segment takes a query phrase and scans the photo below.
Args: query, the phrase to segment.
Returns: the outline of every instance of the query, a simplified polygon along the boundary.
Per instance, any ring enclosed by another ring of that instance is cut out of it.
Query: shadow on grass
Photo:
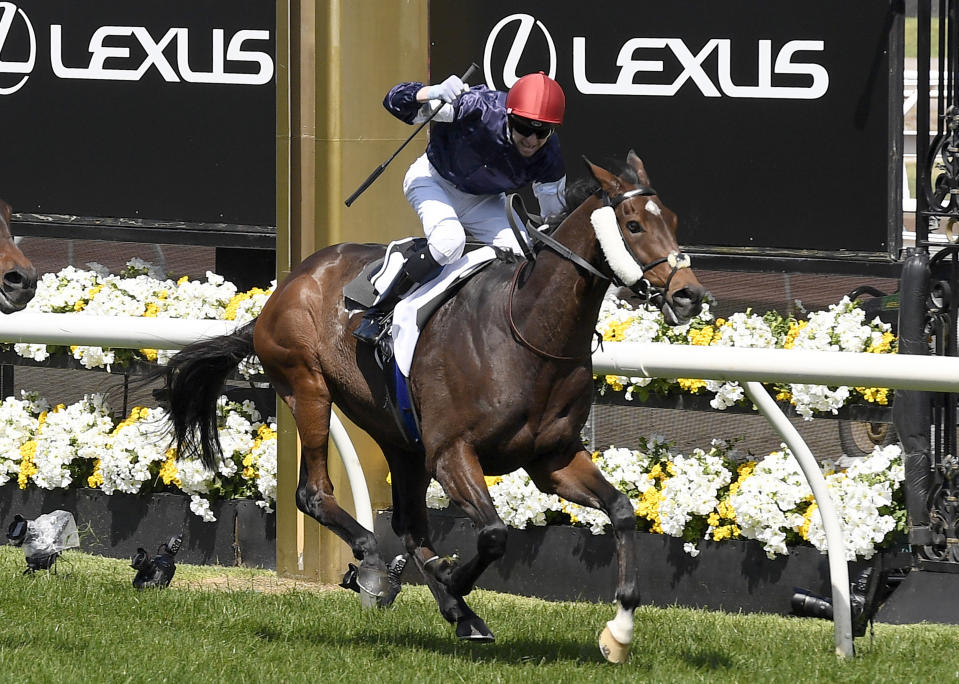
[[[251,628],[252,635],[259,640],[286,643],[303,643],[318,647],[350,649],[359,648],[381,649],[386,645],[402,649],[428,651],[436,654],[468,659],[515,664],[523,662],[568,662],[604,661],[597,646],[580,639],[545,637],[541,640],[524,638],[505,640],[488,644],[475,644],[458,640],[450,627],[449,636],[434,633],[418,632],[405,634],[361,631],[332,633],[320,628],[297,629],[291,633],[272,625],[261,624]]]
[[[305,645],[327,649],[357,649],[379,651],[386,647],[409,651],[413,658],[418,651],[474,662],[484,662],[514,665],[579,664],[592,663],[601,664],[605,662],[595,641],[589,636],[574,638],[551,634],[540,639],[524,637],[508,637],[491,644],[474,644],[456,639],[451,627],[448,635],[431,632],[393,633],[373,630],[359,630],[348,632],[330,632],[318,626],[285,630],[275,625],[260,623],[247,626],[255,639],[268,642]],[[672,659],[678,666],[705,673],[730,671],[735,667],[734,659],[719,650],[706,646],[678,646]],[[642,643],[637,643],[628,665],[634,674],[650,668],[651,664],[644,656]]]

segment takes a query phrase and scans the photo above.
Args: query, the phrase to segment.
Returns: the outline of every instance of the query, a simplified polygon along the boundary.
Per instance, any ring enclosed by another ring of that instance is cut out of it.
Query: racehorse
[[[6,314],[22,310],[35,295],[37,280],[37,272],[33,265],[23,254],[15,243],[10,230],[12,207],[0,198],[0,275],[0,313]]]
[[[293,412],[302,447],[296,506],[344,539],[361,562],[357,579],[361,590],[386,602],[393,600],[375,537],[337,504],[327,470],[330,411],[333,403],[374,438],[382,450],[392,474],[393,528],[428,584],[445,619],[456,625],[457,637],[481,642],[494,640],[491,630],[463,601],[485,569],[504,554],[507,527],[497,514],[483,477],[524,469],[541,490],[608,513],[618,547],[617,617],[607,625],[601,645],[608,659],[623,661],[632,635],[633,611],[639,602],[638,563],[631,534],[637,522],[630,501],[604,478],[581,441],[581,431],[590,410],[593,384],[591,345],[602,300],[610,282],[628,285],[657,301],[669,323],[680,324],[699,312],[704,291],[675,240],[677,218],[657,197],[641,161],[631,150],[620,176],[586,161],[596,187],[552,232],[555,248],[539,249],[534,260],[497,261],[474,276],[435,312],[421,333],[409,375],[409,385],[421,426],[422,449],[412,448],[387,409],[371,346],[356,341],[351,334],[362,317],[344,306],[343,287],[385,251],[382,245],[339,244],[320,250],[299,264],[269,298],[258,317],[231,335],[196,342],[175,354],[164,372],[174,435],[180,453],[197,449],[211,468],[218,457],[215,404],[226,376],[250,353],[256,353],[273,387]],[[471,518],[477,531],[476,554],[465,561],[440,557],[430,542],[425,495],[431,477],[438,481],[452,500]]]

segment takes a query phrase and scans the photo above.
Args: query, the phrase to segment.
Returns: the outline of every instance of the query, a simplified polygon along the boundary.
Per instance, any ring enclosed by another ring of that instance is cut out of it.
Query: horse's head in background
[[[37,282],[37,273],[35,268],[19,249],[15,243],[10,230],[12,210],[9,204],[0,199],[0,312],[7,314],[22,310],[35,295]]]
[[[627,156],[627,168],[618,176],[586,160],[589,170],[599,187],[592,185],[593,192],[598,192],[604,203],[603,207],[593,212],[591,220],[614,283],[624,286],[661,309],[667,323],[675,325],[684,323],[700,312],[704,289],[689,266],[689,257],[682,252],[676,240],[677,216],[660,199],[652,187],[643,163],[631,150]]]

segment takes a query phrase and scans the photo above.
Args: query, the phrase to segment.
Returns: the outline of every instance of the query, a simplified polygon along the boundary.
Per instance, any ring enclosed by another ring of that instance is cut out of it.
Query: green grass
[[[910,58],[917,58],[917,44],[918,40],[917,21],[916,17],[906,17],[905,22],[905,43],[904,47],[905,57]],[[930,51],[933,58],[938,57],[938,19],[933,17],[931,23],[931,40]]]
[[[843,663],[833,655],[833,624],[815,619],[738,615],[681,609],[642,608],[637,611],[636,638],[630,661],[621,667],[603,663],[594,640],[600,628],[613,614],[612,606],[582,603],[554,603],[482,591],[474,592],[469,601],[497,635],[497,643],[483,647],[458,643],[424,587],[406,587],[391,610],[362,610],[355,595],[339,589],[322,592],[295,589],[274,594],[243,589],[273,576],[262,571],[180,566],[169,590],[136,592],[130,584],[133,572],[124,561],[69,552],[58,574],[22,575],[23,555],[17,548],[0,547],[0,671],[5,682],[439,682],[689,682],[942,681],[959,678],[959,662],[955,657],[959,627],[876,625],[874,640],[857,639],[857,658]],[[227,576],[234,591],[202,589],[204,578]]]

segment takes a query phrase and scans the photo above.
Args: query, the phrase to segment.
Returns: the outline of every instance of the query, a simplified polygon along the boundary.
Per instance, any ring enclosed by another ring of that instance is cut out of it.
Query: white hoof
[[[606,626],[599,637],[599,645],[601,652],[606,660],[612,663],[621,664],[627,660],[629,653],[630,644],[622,644],[614,638],[608,626]]]

